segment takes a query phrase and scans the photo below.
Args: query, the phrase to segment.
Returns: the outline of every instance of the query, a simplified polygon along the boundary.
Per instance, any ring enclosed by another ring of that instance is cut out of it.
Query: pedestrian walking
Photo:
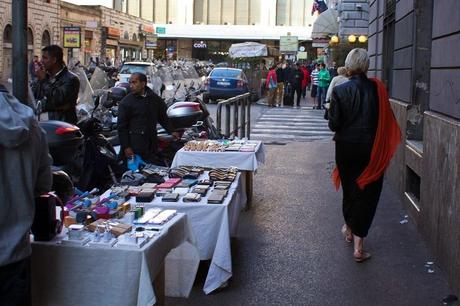
[[[328,68],[329,73],[331,78],[332,79],[338,75],[338,71],[337,64],[335,61],[332,64],[332,66]]]
[[[299,107],[300,106],[300,102],[302,89],[302,81],[304,77],[304,73],[300,70],[300,66],[297,62],[294,67],[290,69],[289,74],[288,80],[292,87],[292,93],[288,105]],[[294,105],[294,92],[296,95],[296,104]]]
[[[326,95],[326,103],[330,103],[330,98],[334,87],[344,83],[348,81],[349,80],[347,76],[347,71],[345,67],[339,67],[337,70],[338,75],[332,78],[331,82],[328,88]]]
[[[320,63],[320,69],[318,73],[317,97],[317,109],[321,109],[325,107],[324,106],[326,99],[326,95],[328,86],[331,79],[328,70],[326,70],[326,67],[324,63]]]
[[[344,63],[351,80],[334,88],[332,92],[329,113],[329,127],[334,132],[336,168],[333,173],[334,182],[337,190],[342,183],[343,196],[342,209],[345,222],[342,228],[346,241],[354,244],[354,250],[353,255],[356,262],[362,262],[370,258],[371,254],[363,249],[364,239],[367,235],[375,214],[383,183],[383,174],[401,139],[401,133],[390,106],[388,97],[385,87],[379,79],[368,79],[366,75],[369,65],[369,58],[366,50],[358,48],[351,50]]]
[[[312,85],[310,95],[313,100],[313,104],[315,104],[317,95],[318,82],[319,64],[316,64],[310,75],[312,83]],[[317,107],[313,106],[314,109]]]
[[[31,108],[21,103],[15,98],[7,93],[4,87],[0,86],[0,193],[1,197],[0,208],[0,304],[18,306],[30,304],[30,263],[31,249],[29,235],[35,212],[35,197],[51,190],[51,165],[45,133],[38,125],[34,112]]]
[[[303,79],[302,80],[302,98],[305,98],[306,96],[306,92],[308,85],[310,82],[310,73],[306,67],[304,66],[306,65],[301,65],[301,67],[300,68],[304,75]]]
[[[276,103],[275,98],[275,93],[277,89],[277,75],[275,70],[277,66],[273,65],[270,69],[267,75],[267,78],[265,84],[266,89],[267,87],[268,93],[267,98],[269,107],[275,107]]]
[[[285,64],[284,64],[280,62],[277,65],[276,71],[277,79],[277,87],[275,95],[276,95],[276,102],[277,106],[281,106],[282,104],[284,94],[285,78]]]
[[[42,49],[42,61],[43,67],[37,71],[38,84],[35,90],[34,96],[42,101],[41,107],[43,112],[48,112],[48,118],[51,120],[58,120],[67,122],[73,124],[77,124],[76,106],[79,92],[80,82],[77,76],[68,70],[63,61],[63,52],[62,48],[56,45],[51,45]]]

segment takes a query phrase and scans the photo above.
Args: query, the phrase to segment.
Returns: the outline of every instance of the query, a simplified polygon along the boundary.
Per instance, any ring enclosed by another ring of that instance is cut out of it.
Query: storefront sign
[[[108,37],[119,38],[120,36],[120,30],[116,28],[108,27],[107,28],[107,35]]]
[[[166,34],[166,28],[164,27],[156,27],[156,33],[159,34]]]
[[[148,25],[140,24],[139,30],[142,32],[149,33],[154,33],[155,31],[154,32],[154,27],[152,25]]]
[[[80,48],[81,46],[81,31],[80,27],[64,27],[63,30],[63,36],[64,40],[63,47],[66,48]]]
[[[118,46],[118,42],[117,40],[107,39],[106,40],[106,45]]]
[[[207,43],[203,41],[195,41],[193,45],[193,48],[198,49],[207,49]]]
[[[153,36],[149,35],[145,37],[145,48],[148,49],[154,49],[158,47],[157,40],[157,38]]]
[[[297,52],[298,50],[298,37],[296,36],[281,36],[280,39],[280,52]]]
[[[300,59],[307,60],[307,56],[308,56],[307,52],[298,52],[297,55],[297,59],[300,60]]]

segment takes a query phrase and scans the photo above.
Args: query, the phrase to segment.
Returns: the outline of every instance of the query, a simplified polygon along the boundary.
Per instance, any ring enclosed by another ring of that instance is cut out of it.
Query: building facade
[[[60,10],[59,0],[30,0],[28,3],[28,31],[27,35],[28,47],[28,56],[30,61],[33,55],[40,55],[43,47],[60,42],[60,26],[59,24]],[[0,5],[0,79],[11,78],[12,64],[12,0],[1,0]]]
[[[248,40],[264,43],[271,47],[278,48],[280,37],[289,35],[298,37],[300,44],[311,42],[311,31],[313,23],[316,17],[311,14],[313,0],[194,0],[114,0],[114,9],[154,21],[158,42],[155,57],[186,58],[211,59],[215,61],[224,60],[228,53],[228,49],[232,43],[243,42]]]
[[[460,293],[460,90],[460,59],[457,55],[460,45],[460,0],[371,0],[369,10],[369,34],[368,49],[371,60],[369,75],[381,78],[387,83],[393,109],[402,131],[404,139],[387,173],[387,177],[398,191],[436,258],[436,262],[444,271],[457,294]]]

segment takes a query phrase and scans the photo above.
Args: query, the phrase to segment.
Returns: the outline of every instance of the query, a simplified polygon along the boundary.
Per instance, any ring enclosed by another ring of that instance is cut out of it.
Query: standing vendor
[[[118,130],[121,146],[121,151],[125,158],[129,158],[137,154],[146,162],[156,164],[161,164],[160,160],[157,155],[158,150],[156,125],[159,123],[177,139],[178,134],[173,132],[173,128],[169,121],[166,113],[167,109],[166,105],[162,99],[157,95],[147,86],[147,78],[145,74],[139,73],[133,73],[130,78],[129,83],[131,93],[124,98],[119,104],[118,125]]]

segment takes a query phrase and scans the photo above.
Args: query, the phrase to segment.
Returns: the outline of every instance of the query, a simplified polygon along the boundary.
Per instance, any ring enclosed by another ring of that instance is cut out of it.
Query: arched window
[[[33,32],[31,28],[28,28],[27,33],[27,44],[30,49],[31,45],[33,49],[34,41]]]
[[[134,33],[132,37],[133,42],[134,41],[137,41],[137,37],[135,33]]]
[[[12,43],[12,26],[8,24],[5,28],[3,34],[3,43]]]
[[[42,48],[50,45],[51,44],[51,40],[50,35],[48,31],[49,30],[45,30],[42,35],[42,37],[41,44]]]
[[[124,32],[123,38],[127,40],[129,40],[129,33],[128,32]]]

